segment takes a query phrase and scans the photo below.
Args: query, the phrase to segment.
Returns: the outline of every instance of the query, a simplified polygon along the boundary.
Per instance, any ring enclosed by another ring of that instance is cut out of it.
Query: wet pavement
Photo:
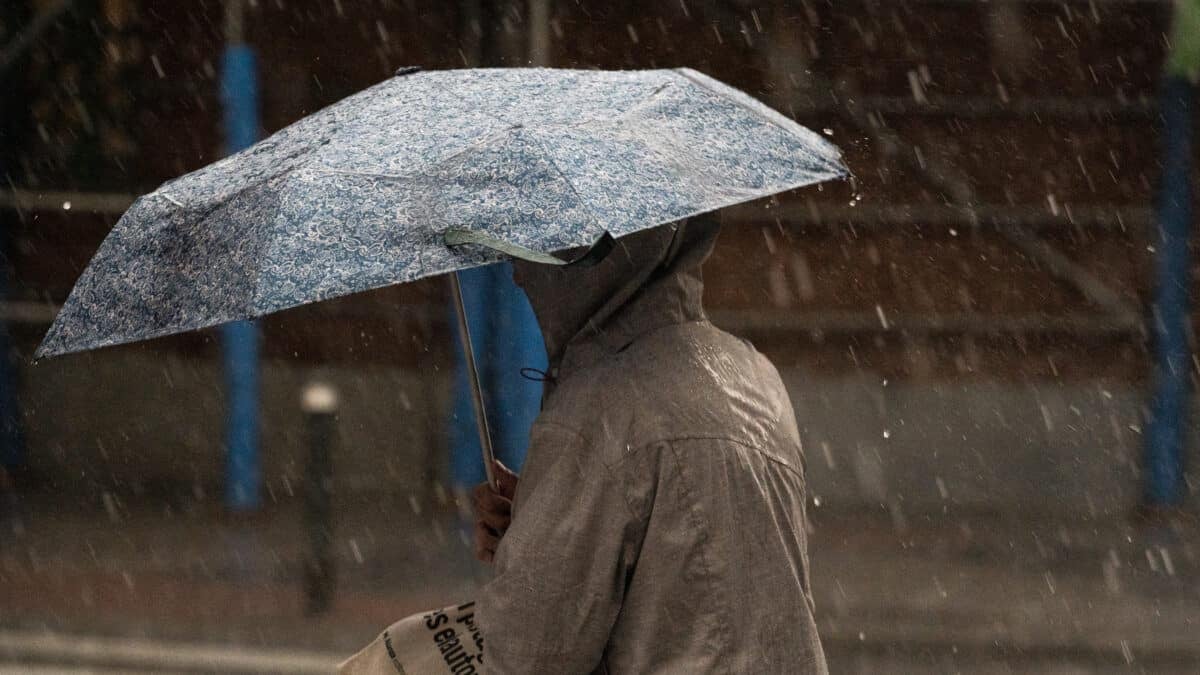
[[[342,495],[337,502],[334,542],[337,577],[334,606],[321,616],[306,616],[302,583],[307,541],[298,502],[285,500],[254,516],[231,518],[204,501],[126,501],[112,496],[81,505],[48,492],[25,496],[5,518],[0,553],[0,672],[32,672],[111,672],[102,668],[165,672],[272,672],[316,672],[367,641],[396,617],[469,598],[488,571],[473,561],[455,504],[410,496]],[[819,623],[834,672],[1108,673],[1113,672],[1200,672],[1200,538],[1193,522],[1149,527],[1116,520],[1055,522],[1044,518],[980,513],[901,517],[895,509],[848,513],[813,508],[810,544]]]

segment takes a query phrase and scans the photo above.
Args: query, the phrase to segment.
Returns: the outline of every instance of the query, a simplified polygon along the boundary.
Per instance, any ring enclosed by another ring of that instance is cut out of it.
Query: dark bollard
[[[332,605],[336,574],[332,546],[333,541],[332,498],[333,465],[331,448],[335,432],[335,416],[338,404],[337,391],[326,383],[310,383],[303,391],[302,404],[309,436],[309,453],[302,489],[304,526],[309,542],[309,550],[305,557],[303,574],[305,614],[316,615],[328,611]]]

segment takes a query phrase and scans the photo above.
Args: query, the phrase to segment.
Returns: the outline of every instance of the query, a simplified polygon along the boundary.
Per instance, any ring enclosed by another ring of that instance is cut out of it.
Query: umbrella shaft
[[[473,347],[464,303],[459,274],[455,272],[449,275],[458,323],[459,333],[463,349],[481,448],[483,461],[488,482],[493,489],[497,488],[494,470],[494,451]]]

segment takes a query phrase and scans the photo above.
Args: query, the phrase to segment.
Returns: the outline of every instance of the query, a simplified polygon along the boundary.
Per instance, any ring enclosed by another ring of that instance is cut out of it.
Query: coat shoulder
[[[572,374],[555,391],[543,413],[543,422],[576,429],[610,464],[631,450],[654,442],[682,438],[723,438],[740,443],[759,446],[772,441],[782,423],[786,434],[795,435],[793,410],[781,380],[774,366],[750,344],[703,321],[673,326],[643,337],[618,354]]]

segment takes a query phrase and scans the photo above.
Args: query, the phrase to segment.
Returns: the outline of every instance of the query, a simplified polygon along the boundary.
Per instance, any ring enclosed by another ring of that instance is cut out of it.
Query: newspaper
[[[374,641],[357,654],[339,665],[337,672],[342,675],[479,675],[486,672],[483,665],[483,639],[475,622],[474,601],[463,604],[413,615],[400,620],[389,627]]]

